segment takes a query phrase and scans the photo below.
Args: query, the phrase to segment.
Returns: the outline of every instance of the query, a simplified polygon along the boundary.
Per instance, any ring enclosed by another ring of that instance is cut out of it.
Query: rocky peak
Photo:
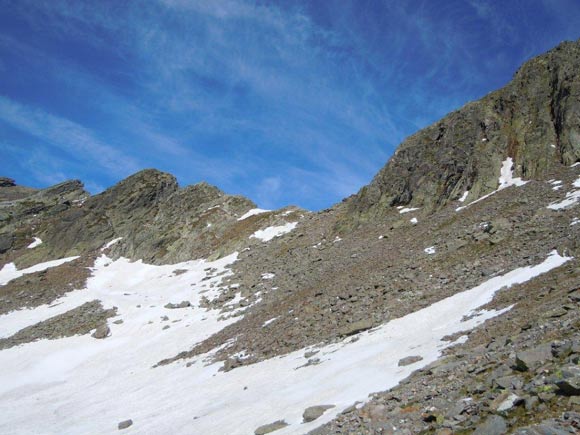
[[[211,185],[204,181],[193,185],[188,186],[184,188],[179,191],[179,195],[186,199],[193,204],[198,205],[211,202],[216,200],[224,196],[224,192],[215,186]]]
[[[17,185],[14,179],[7,177],[0,177],[0,201],[11,201],[20,199],[28,196],[32,194],[38,190],[36,189]]]
[[[39,191],[34,195],[34,199],[39,199],[49,201],[54,201],[59,202],[76,200],[77,199],[88,196],[88,194],[84,189],[83,183],[79,180],[68,180],[63,182]]]
[[[0,187],[9,187],[16,186],[15,180],[12,179],[7,177],[0,177]]]
[[[512,81],[505,87],[448,115],[440,121],[416,133],[404,141],[387,164],[370,183],[348,201],[348,208],[355,221],[367,221],[384,214],[393,206],[413,205],[427,211],[438,209],[468,192],[467,203],[497,189],[502,162],[512,157],[514,176],[541,179],[557,165],[569,165],[580,160],[580,75],[580,41],[565,42],[549,52],[525,63],[516,73]]]
[[[101,209],[113,209],[117,212],[133,212],[137,209],[143,208],[147,208],[165,198],[177,190],[178,186],[176,178],[170,174],[159,171],[155,169],[146,169],[130,176],[98,195],[96,195],[86,204],[91,208],[95,207]]]

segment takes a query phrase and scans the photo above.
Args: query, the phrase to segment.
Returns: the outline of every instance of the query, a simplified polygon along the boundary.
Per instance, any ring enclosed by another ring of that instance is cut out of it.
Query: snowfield
[[[194,261],[173,265],[157,266],[121,259],[114,261],[103,255],[97,260],[86,289],[71,292],[52,305],[12,312],[0,317],[0,331],[15,331],[91,300],[100,299],[106,309],[116,305],[119,316],[109,320],[112,335],[100,341],[87,335],[49,341],[44,340],[0,351],[0,434],[118,434],[117,423],[132,418],[133,425],[121,433],[130,434],[253,434],[256,427],[283,419],[290,425],[275,434],[303,434],[327,422],[356,401],[366,402],[370,393],[392,388],[414,371],[435,361],[452,342],[442,341],[445,336],[466,331],[510,309],[486,311],[478,309],[490,301],[498,290],[527,281],[571,260],[552,252],[541,264],[517,269],[372,330],[359,334],[357,342],[349,338],[339,343],[318,348],[309,348],[227,372],[218,371],[222,364],[207,364],[208,355],[153,368],[157,362],[183,351],[230,324],[233,320],[219,320],[220,312],[200,309],[201,296],[219,297],[222,278],[231,273],[228,268],[238,257],[234,254],[214,262]],[[336,405],[312,423],[302,423],[303,409],[315,405]],[[317,350],[321,364],[306,366],[306,350]],[[165,303],[189,300],[193,307],[181,309],[165,309]],[[397,361],[409,356],[421,356],[423,360],[400,368]],[[270,328],[276,327],[275,319],[271,319],[262,326]],[[120,318],[123,324],[112,324]]]

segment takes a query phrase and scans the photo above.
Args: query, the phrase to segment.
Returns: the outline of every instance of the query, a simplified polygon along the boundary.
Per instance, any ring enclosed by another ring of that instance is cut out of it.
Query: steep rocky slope
[[[365,433],[574,433],[579,430],[580,286],[580,213],[580,41],[566,43],[522,66],[508,86],[468,105],[407,139],[369,186],[328,210],[313,214],[292,206],[278,211],[260,210],[247,198],[228,195],[205,183],[180,188],[173,176],[154,170],[141,171],[100,194],[91,197],[77,180],[40,190],[19,187],[10,179],[0,178],[0,366],[4,371],[5,423],[0,422],[2,433],[26,433],[37,429],[26,406],[34,406],[51,433],[109,433],[124,416],[135,419],[126,431],[192,433]],[[30,405],[49,397],[59,406]],[[67,351],[78,352],[78,359],[67,363]],[[119,401],[109,407],[103,397]]]
[[[528,62],[521,67],[507,86],[448,115],[440,121],[405,140],[388,163],[376,176],[373,181],[349,201],[349,208],[359,219],[368,220],[381,215],[388,206],[409,205],[435,210],[469,193],[466,198],[471,201],[496,189],[497,169],[506,156],[513,158],[515,175],[528,179],[542,179],[560,164],[570,165],[580,159],[580,76],[580,47],[577,42],[566,42],[547,53]]]

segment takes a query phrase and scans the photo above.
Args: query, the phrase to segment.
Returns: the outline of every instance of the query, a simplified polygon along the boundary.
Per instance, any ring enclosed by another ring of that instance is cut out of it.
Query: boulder
[[[272,423],[261,426],[256,429],[254,433],[256,435],[264,435],[270,433],[288,426],[288,424],[283,420],[279,420]]]
[[[517,406],[523,403],[523,399],[517,395],[513,393],[504,392],[497,397],[491,404],[491,409],[499,413],[507,413]]]
[[[133,421],[130,419],[122,421],[118,424],[118,429],[121,430],[125,429],[129,427],[133,424]]]
[[[369,319],[363,319],[365,320],[360,320],[356,322],[351,323],[345,326],[339,331],[339,335],[345,337],[343,336],[348,336],[356,334],[372,328],[374,323]]]
[[[191,303],[188,301],[183,301],[179,303],[167,303],[164,307],[168,309],[176,309],[187,308],[191,306]]]
[[[561,370],[562,379],[558,380],[556,383],[561,393],[570,396],[580,396],[580,367],[576,366],[567,366]]]
[[[552,347],[550,343],[545,343],[531,349],[516,353],[513,368],[519,371],[527,371],[537,367],[544,363],[553,359],[552,352]]]
[[[12,247],[13,243],[13,236],[10,234],[0,234],[0,254],[2,254],[6,252]]]
[[[307,408],[306,409],[303,414],[303,422],[305,423],[313,421],[317,419],[324,414],[325,411],[334,407],[334,405],[320,405],[318,406],[314,406]]]
[[[93,337],[97,339],[103,339],[109,336],[110,334],[110,329],[107,324],[100,324],[96,329],[92,336]]]
[[[404,358],[403,358],[398,361],[398,366],[405,366],[410,365],[422,360],[424,358],[420,356],[409,356]]]

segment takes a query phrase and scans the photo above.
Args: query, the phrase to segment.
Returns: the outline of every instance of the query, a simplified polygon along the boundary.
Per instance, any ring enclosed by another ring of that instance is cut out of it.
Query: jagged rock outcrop
[[[32,236],[40,236],[44,242],[39,249],[23,251],[19,258],[20,265],[39,263],[43,259],[71,256],[98,250],[113,239],[122,238],[120,242],[111,247],[109,251],[112,255],[121,255],[154,263],[171,263],[198,258],[216,258],[232,252],[246,243],[251,234],[261,227],[260,222],[277,222],[277,217],[270,213],[263,213],[240,221],[239,217],[256,206],[252,201],[241,196],[226,194],[216,187],[203,182],[180,189],[174,176],[154,169],[146,169],[127,178],[102,193],[92,196],[85,192],[81,183],[77,180],[65,182],[33,193],[18,200],[0,202],[0,255],[12,248],[22,248],[31,241]],[[5,189],[12,189],[12,185],[0,189],[0,196]]]
[[[0,201],[9,201],[13,200],[20,199],[33,193],[38,189],[29,188],[29,187],[18,186],[14,180],[8,177],[0,177]]]
[[[440,121],[411,136],[402,143],[385,167],[377,174],[369,185],[364,187],[347,202],[349,211],[357,221],[367,221],[385,214],[389,207],[409,204],[429,210],[438,209],[469,191],[467,203],[497,189],[500,164],[508,157],[513,158],[515,175],[525,178],[541,179],[557,165],[570,165],[580,159],[580,41],[563,43],[547,53],[531,60],[521,67],[507,86],[446,116]]]

